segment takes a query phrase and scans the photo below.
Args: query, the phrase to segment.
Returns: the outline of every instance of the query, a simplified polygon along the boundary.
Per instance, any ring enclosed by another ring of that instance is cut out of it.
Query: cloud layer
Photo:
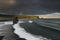
[[[4,11],[7,15],[8,13],[11,14],[20,14],[21,11],[23,15],[24,14],[29,14],[33,15],[38,14],[49,14],[57,12],[60,12],[60,0],[17,0],[17,4],[16,2],[17,5],[14,7],[10,9],[2,11],[3,13]]]

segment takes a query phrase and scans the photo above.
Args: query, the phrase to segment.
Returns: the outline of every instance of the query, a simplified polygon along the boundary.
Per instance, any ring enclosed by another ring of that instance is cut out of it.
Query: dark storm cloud
[[[23,14],[45,14],[49,13],[60,12],[60,0],[18,0],[17,3],[16,7],[13,7],[13,9],[5,10],[3,11],[11,14],[13,14],[11,13],[16,14],[22,11]]]
[[[26,11],[27,15],[28,13],[31,14],[44,14],[56,12],[60,12],[60,0],[29,0],[31,1],[27,0],[30,2],[23,3],[26,5],[23,7],[25,13]]]
[[[49,8],[54,9],[60,9],[60,0],[24,0],[26,1],[22,0],[23,1],[19,3],[22,4],[24,7],[29,8],[40,8],[38,9],[42,8],[46,8],[51,9]]]

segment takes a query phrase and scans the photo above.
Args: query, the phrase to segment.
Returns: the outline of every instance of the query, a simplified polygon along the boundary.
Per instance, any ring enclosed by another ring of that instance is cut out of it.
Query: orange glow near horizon
[[[46,16],[42,17],[45,18],[49,18]]]
[[[40,18],[49,18],[46,16],[40,16]]]
[[[60,18],[60,16],[39,16],[39,18],[45,18],[43,19],[48,18]]]

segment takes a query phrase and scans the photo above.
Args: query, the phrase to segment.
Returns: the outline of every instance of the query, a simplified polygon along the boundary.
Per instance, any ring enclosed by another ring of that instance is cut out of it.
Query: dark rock
[[[0,40],[2,40],[4,36],[0,36]]]
[[[25,40],[27,39],[21,38],[17,39],[20,40]]]
[[[13,20],[13,25],[17,23],[18,22],[18,18],[16,16]]]

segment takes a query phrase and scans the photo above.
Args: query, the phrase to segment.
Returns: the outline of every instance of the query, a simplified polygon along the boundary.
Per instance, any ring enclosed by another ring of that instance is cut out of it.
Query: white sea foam
[[[19,27],[19,23],[18,23],[14,25],[15,31],[14,32],[18,35],[20,36],[18,37],[24,38],[28,40],[48,40],[48,39],[41,36],[39,36],[33,35],[27,32],[26,33],[26,29],[25,31],[23,27],[22,29],[20,25]]]

